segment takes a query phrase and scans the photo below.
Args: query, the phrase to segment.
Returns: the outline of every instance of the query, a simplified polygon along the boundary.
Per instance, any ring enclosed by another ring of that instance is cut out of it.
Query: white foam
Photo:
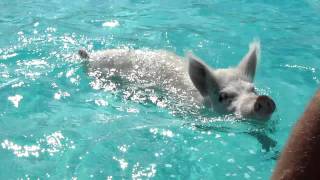
[[[69,97],[70,95],[68,92],[64,92],[60,90],[58,92],[54,94],[54,99],[59,100],[62,98],[60,97]]]
[[[12,102],[12,103],[17,109],[19,107],[19,103],[23,98],[24,97],[20,95],[16,95],[14,96],[10,96],[9,95],[8,100]]]
[[[101,25],[104,27],[108,27],[112,28],[116,27],[120,25],[118,21],[116,20],[113,20],[105,22]]]

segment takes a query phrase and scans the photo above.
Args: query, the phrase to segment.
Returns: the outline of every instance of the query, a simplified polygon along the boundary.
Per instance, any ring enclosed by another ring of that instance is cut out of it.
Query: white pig
[[[232,113],[241,117],[261,120],[265,120],[269,119],[276,108],[274,101],[269,97],[264,95],[258,95],[255,89],[253,82],[260,51],[260,43],[254,40],[251,44],[248,52],[237,66],[231,68],[219,69],[210,68],[204,61],[189,52],[185,59],[169,52],[160,50],[155,51],[149,50],[115,49],[110,49],[89,54],[84,50],[79,50],[80,57],[84,59],[89,73],[99,72],[100,76],[112,76],[126,79],[131,82],[137,85],[147,84],[160,87],[169,91],[173,89],[176,93],[180,90],[186,93],[188,98],[199,104],[201,103],[211,108],[220,113]]]

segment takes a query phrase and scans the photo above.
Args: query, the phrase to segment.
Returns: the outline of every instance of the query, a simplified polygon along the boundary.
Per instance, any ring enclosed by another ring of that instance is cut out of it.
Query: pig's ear
[[[260,54],[260,42],[258,41],[253,41],[250,45],[249,51],[247,53],[241,61],[239,65],[238,66],[239,71],[243,74],[246,75],[251,82],[254,80],[256,69],[257,64]]]
[[[189,70],[189,75],[195,87],[198,89],[202,96],[211,96],[215,94],[218,94],[219,88],[218,82],[217,81],[210,69],[201,59],[195,56],[190,52],[187,53],[187,58],[189,61],[189,67],[188,72]]]

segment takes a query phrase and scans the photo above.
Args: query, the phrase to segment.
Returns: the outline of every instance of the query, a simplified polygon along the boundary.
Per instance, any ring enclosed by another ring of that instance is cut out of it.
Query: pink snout
[[[263,95],[262,96],[258,96],[254,105],[254,111],[256,114],[257,115],[261,117],[261,118],[270,116],[275,110],[276,108],[276,106],[274,102],[270,97]]]

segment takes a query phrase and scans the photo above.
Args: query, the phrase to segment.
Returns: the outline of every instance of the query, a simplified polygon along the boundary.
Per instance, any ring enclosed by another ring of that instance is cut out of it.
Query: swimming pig
[[[214,69],[205,64],[201,59],[189,52],[186,57],[187,60],[172,53],[165,51],[137,50],[123,49],[111,49],[90,54],[83,50],[79,50],[79,54],[81,58],[85,59],[88,73],[98,73],[100,77],[101,75],[119,77],[128,81],[136,85],[151,85],[161,87],[169,91],[174,91],[177,93],[185,94],[187,98],[192,100],[198,103],[202,103],[220,113],[233,113],[238,116],[248,118],[265,120],[270,118],[276,107],[275,103],[270,97],[263,95],[258,95],[255,89],[253,82],[260,51],[260,43],[255,41],[250,44],[249,50],[237,67],[222,69]]]

